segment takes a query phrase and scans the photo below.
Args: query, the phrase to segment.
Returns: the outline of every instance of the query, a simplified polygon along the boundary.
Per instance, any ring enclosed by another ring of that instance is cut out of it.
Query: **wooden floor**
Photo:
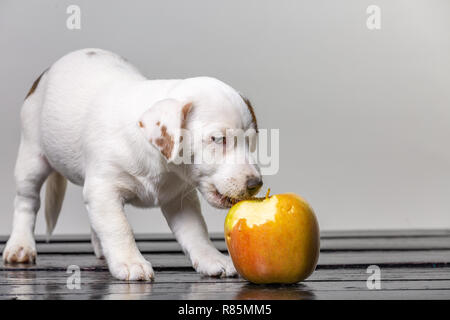
[[[37,245],[38,255],[37,264],[32,266],[13,266],[0,264],[0,299],[450,299],[450,230],[434,230],[436,231],[324,232],[321,238],[321,253],[317,269],[310,278],[300,284],[285,286],[263,286],[253,285],[240,278],[222,279],[203,277],[194,272],[188,260],[181,252],[180,248],[170,235],[137,235],[138,245],[145,257],[152,263],[156,273],[156,281],[152,283],[118,281],[111,277],[104,262],[95,258],[88,236],[55,236],[50,243],[45,243],[44,238],[38,238]],[[368,289],[366,282],[370,274],[366,273],[368,265],[378,265],[381,270],[381,289]],[[69,289],[67,285],[68,274],[67,269],[69,265],[78,265],[81,271],[81,289]],[[220,251],[227,252],[222,235],[213,235],[214,243]],[[0,250],[2,250],[7,237],[0,237]]]

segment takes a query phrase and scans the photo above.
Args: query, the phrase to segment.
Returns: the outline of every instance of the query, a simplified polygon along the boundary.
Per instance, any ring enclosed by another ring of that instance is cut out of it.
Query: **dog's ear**
[[[172,99],[166,99],[157,102],[144,113],[139,120],[138,124],[147,140],[160,151],[162,155],[166,158],[168,162],[172,162],[178,155],[180,151],[180,146],[182,134],[182,129],[184,129],[187,117],[192,107],[192,103],[188,102],[182,102]]]

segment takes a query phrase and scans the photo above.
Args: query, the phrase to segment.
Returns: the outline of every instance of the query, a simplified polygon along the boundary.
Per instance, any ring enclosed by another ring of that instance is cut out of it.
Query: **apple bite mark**
[[[277,197],[269,197],[265,198],[257,198],[242,202],[238,203],[232,210],[232,214],[228,215],[226,221],[228,225],[229,231],[234,227],[236,223],[242,219],[246,221],[246,223],[249,228],[263,224],[269,221],[274,221],[277,210],[278,201]]]

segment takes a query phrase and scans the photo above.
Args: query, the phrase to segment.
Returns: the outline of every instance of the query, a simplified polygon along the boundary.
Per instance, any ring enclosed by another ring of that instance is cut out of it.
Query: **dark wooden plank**
[[[46,235],[36,235],[35,238],[37,243],[48,243],[46,242],[55,243],[67,243],[90,242],[90,234],[58,234],[50,236],[50,241],[46,241],[48,240]],[[136,234],[135,237],[136,241],[176,241],[172,233],[153,233],[151,234]],[[224,240],[224,235],[220,233],[212,233],[209,237],[213,240]],[[4,244],[8,239],[8,235],[0,235],[0,244]]]
[[[29,285],[46,284],[50,282],[56,284],[65,284],[69,275],[65,269],[59,270],[36,270],[32,269],[26,270],[8,270],[0,271],[0,286],[15,285]],[[381,268],[381,282],[404,281],[450,281],[450,268]],[[156,271],[156,278],[155,283],[188,283],[243,282],[247,281],[239,277],[231,278],[219,278],[203,276],[193,271]],[[364,267],[357,269],[341,269],[337,270],[321,269],[316,270],[304,283],[315,282],[357,282],[366,281],[369,275]],[[105,268],[100,270],[81,270],[82,283],[124,283],[112,277]]]
[[[381,290],[368,290],[365,279],[354,281],[318,281],[310,280],[300,284],[285,286],[263,286],[253,285],[241,279],[221,279],[203,278],[193,273],[187,274],[180,274],[168,272],[160,272],[154,283],[132,282],[128,283],[115,280],[106,272],[83,272],[81,280],[81,290],[69,289],[66,284],[67,276],[65,272],[53,272],[43,276],[38,272],[25,271],[21,275],[0,273],[0,279],[9,281],[9,285],[2,285],[0,291],[0,299],[131,299],[278,299],[403,299],[450,299],[450,280],[416,280],[412,281],[404,280],[382,281]]]
[[[349,267],[360,265],[372,265],[372,264],[386,267],[393,266],[411,266],[418,265],[427,266],[440,265],[438,266],[450,265],[450,250],[436,250],[432,251],[402,251],[374,252],[370,251],[364,252],[325,252],[320,254],[319,261],[319,266],[322,267],[340,268]]]
[[[13,265],[1,263],[0,270],[66,270],[69,265],[76,265],[85,270],[107,270],[106,263],[104,260],[97,259],[93,254],[80,254],[76,255],[60,254],[50,255],[42,255],[38,256],[37,263],[33,265],[21,264],[23,265]],[[191,270],[191,265],[187,257],[182,254],[152,254],[144,256],[152,263],[154,269],[174,269]]]
[[[38,254],[86,254],[94,252],[91,243],[71,242],[65,243],[61,243],[38,243],[36,246]],[[142,253],[182,253],[182,249],[178,243],[173,241],[145,241],[137,242],[138,247]],[[218,249],[224,252],[227,251],[225,241],[212,241]],[[0,245],[0,250],[3,250],[4,246]]]
[[[38,255],[37,263],[33,265],[13,265],[0,263],[0,270],[66,270],[69,265],[76,265],[85,270],[107,270],[106,263],[104,260],[98,259],[92,254],[51,254],[45,255]],[[191,270],[191,264],[186,256],[182,254],[146,254],[145,256],[152,264],[154,269],[176,269]]]
[[[321,239],[375,239],[379,238],[384,239],[409,238],[450,238],[450,230],[446,229],[440,229],[436,230],[360,230],[338,231],[321,231]],[[90,234],[70,234],[62,235],[58,234],[51,237],[51,243],[84,242],[90,242]],[[153,234],[136,234],[135,237],[137,241],[176,241],[171,233],[155,233]],[[213,240],[223,240],[225,236],[221,233],[211,233],[210,236]],[[45,243],[47,239],[45,235],[37,235],[35,240],[39,243]],[[8,235],[0,235],[0,244],[6,243]]]
[[[359,252],[325,252],[320,254],[318,268],[349,268],[362,267],[373,264],[383,267],[434,266],[450,266],[450,250],[435,250],[433,251],[419,251]],[[90,254],[42,254],[38,255],[37,265],[31,266],[26,266],[26,268],[37,269],[64,269],[69,265],[73,264],[85,268],[105,268],[104,261],[96,259],[94,255]],[[167,269],[174,268],[190,268],[191,265],[187,257],[182,254],[143,254],[152,263],[155,268],[163,268]],[[5,265],[2,262],[0,270],[17,269],[17,266]]]
[[[436,237],[433,236],[424,238],[412,237],[395,238],[391,239],[387,238],[361,239],[346,238],[330,239],[321,239],[321,252],[344,251],[397,251],[401,250],[408,251],[441,250],[450,250],[450,238]],[[37,247],[38,253],[93,253],[93,249],[89,241],[85,242],[63,242],[37,243]],[[156,253],[160,252],[171,253],[181,253],[182,251],[178,243],[172,239],[160,239],[156,240],[141,240],[137,242],[138,246],[143,253]],[[213,242],[220,251],[226,252],[227,250],[224,240],[214,240]],[[0,245],[0,251],[3,250],[4,245]]]
[[[410,237],[408,238],[416,237],[420,238],[433,237],[443,237],[447,238],[450,237],[450,229],[427,229],[429,230],[421,229],[405,229],[401,230],[353,230],[331,231],[325,231],[321,232],[321,238],[333,239],[342,238],[355,238],[353,239],[362,238],[397,238]]]
[[[416,250],[441,250],[443,249],[450,250],[450,238],[438,237],[424,237],[423,238],[415,237],[389,238],[363,238],[357,239],[351,238],[321,239],[321,251],[376,251],[407,250],[411,251]]]
[[[175,300],[179,299],[188,300],[294,300],[448,300],[450,297],[450,290],[375,290],[366,291],[356,290],[317,291],[312,287],[306,286],[301,289],[294,291],[283,289],[276,290],[273,288],[264,289],[260,288],[244,288],[240,287],[231,291],[229,287],[220,289],[228,291],[216,291],[211,290],[200,291],[202,288],[195,288],[187,287],[185,292],[173,292],[164,288],[155,292],[149,284],[149,288],[144,288],[140,285],[133,284],[120,292],[111,291],[111,287],[94,288],[92,292],[87,293],[74,290],[66,294],[62,294],[48,290],[44,293],[33,294],[35,293],[25,294],[20,291],[9,294],[0,295],[0,300],[97,300],[101,299],[106,300]]]
[[[150,289],[143,288],[139,285],[130,285],[127,290],[119,293],[108,291],[101,291],[97,288],[88,294],[74,290],[67,294],[52,293],[51,291],[41,294],[27,294],[15,293],[0,295],[0,300],[96,300],[175,300],[179,299],[200,300],[308,300],[448,300],[450,297],[450,290],[373,290],[362,291],[354,290],[350,291],[346,290],[338,291],[321,291],[317,292],[314,288],[307,287],[293,292],[283,290],[253,288],[251,289],[238,289],[234,291],[225,291],[189,292],[185,293],[165,291],[153,292],[149,293]]]

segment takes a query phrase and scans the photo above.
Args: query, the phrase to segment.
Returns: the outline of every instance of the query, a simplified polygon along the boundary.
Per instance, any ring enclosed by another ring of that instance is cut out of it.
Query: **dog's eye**
[[[211,140],[216,143],[219,144],[226,144],[226,138],[224,136],[216,137],[212,136],[214,137],[211,137]]]

